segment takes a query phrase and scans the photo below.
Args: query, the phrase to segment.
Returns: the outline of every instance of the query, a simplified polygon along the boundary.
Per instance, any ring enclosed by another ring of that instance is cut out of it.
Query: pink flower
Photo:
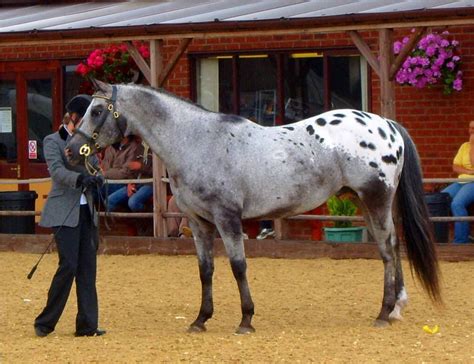
[[[453,89],[457,91],[461,91],[462,89],[462,79],[459,78],[457,79],[453,82]]]
[[[83,63],[79,63],[77,67],[76,68],[76,72],[82,76],[85,76],[90,70],[88,66]]]
[[[444,86],[443,93],[450,94],[453,90],[460,91],[462,88],[462,72],[458,69],[461,63],[461,59],[456,53],[459,42],[453,40],[450,42],[447,38],[448,32],[446,31],[441,34],[434,32],[423,37],[412,52],[406,59],[399,70],[396,75],[396,80],[400,85],[408,84],[420,88],[435,84],[441,81]],[[395,41],[393,45],[393,50],[395,54],[399,54],[404,45],[408,40],[407,36],[400,41]]]

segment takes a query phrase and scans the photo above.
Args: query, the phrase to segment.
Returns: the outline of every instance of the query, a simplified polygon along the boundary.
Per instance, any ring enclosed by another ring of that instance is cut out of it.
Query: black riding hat
[[[92,101],[92,97],[88,95],[84,94],[79,94],[71,99],[66,105],[66,108],[67,112],[72,113],[74,112],[80,115],[82,119],[86,111],[88,107]]]

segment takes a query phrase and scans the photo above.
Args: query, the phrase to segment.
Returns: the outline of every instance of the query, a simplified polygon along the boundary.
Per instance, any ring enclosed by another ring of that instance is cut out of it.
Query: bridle
[[[78,128],[74,129],[74,133],[78,133],[86,139],[88,143],[81,146],[79,150],[79,154],[87,158],[91,153],[91,149],[90,144],[93,144],[95,148],[99,151],[102,147],[95,141],[99,138],[99,133],[105,122],[106,118],[102,118],[100,122],[96,127],[91,136]],[[108,100],[107,109],[113,116],[116,121],[120,117],[120,113],[116,109],[115,105],[117,97],[117,87],[114,85],[112,85],[112,94],[110,98],[106,96],[102,95],[94,94],[91,96],[94,98],[99,98],[103,99]],[[123,137],[124,133],[118,124],[118,128]]]

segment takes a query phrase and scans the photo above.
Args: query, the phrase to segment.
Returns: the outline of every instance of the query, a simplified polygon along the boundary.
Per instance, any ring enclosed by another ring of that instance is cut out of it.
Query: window
[[[197,58],[196,67],[196,87],[197,103],[210,110],[226,113],[236,113],[265,126],[292,123],[321,113],[330,109],[347,108],[367,110],[367,65],[364,59],[358,55],[308,52],[304,53],[279,53],[240,55],[221,55]]]

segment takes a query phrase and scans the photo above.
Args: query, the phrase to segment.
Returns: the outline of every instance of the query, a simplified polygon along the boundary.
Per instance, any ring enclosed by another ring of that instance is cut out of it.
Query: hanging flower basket
[[[106,82],[114,84],[119,83],[124,83],[137,82],[140,72],[138,67],[128,51],[125,44],[113,45],[103,48],[96,49],[90,53],[85,61],[78,64],[75,72],[86,79],[80,86],[80,93],[92,94],[93,90],[92,85],[89,79],[94,78]],[[139,43],[133,43],[139,52],[144,59],[149,59],[150,55],[149,47],[145,44]]]
[[[458,53],[459,42],[455,40],[447,40],[449,33],[446,31],[440,34],[434,32],[425,36],[420,40],[415,48],[403,63],[396,75],[396,81],[402,85],[411,85],[418,88],[422,88],[441,83],[443,84],[443,94],[448,95],[455,91],[461,91],[463,86],[462,77],[462,72],[460,69],[461,59]],[[394,54],[399,54],[401,50],[408,42],[410,38],[406,37],[401,41],[396,41],[393,46]]]

